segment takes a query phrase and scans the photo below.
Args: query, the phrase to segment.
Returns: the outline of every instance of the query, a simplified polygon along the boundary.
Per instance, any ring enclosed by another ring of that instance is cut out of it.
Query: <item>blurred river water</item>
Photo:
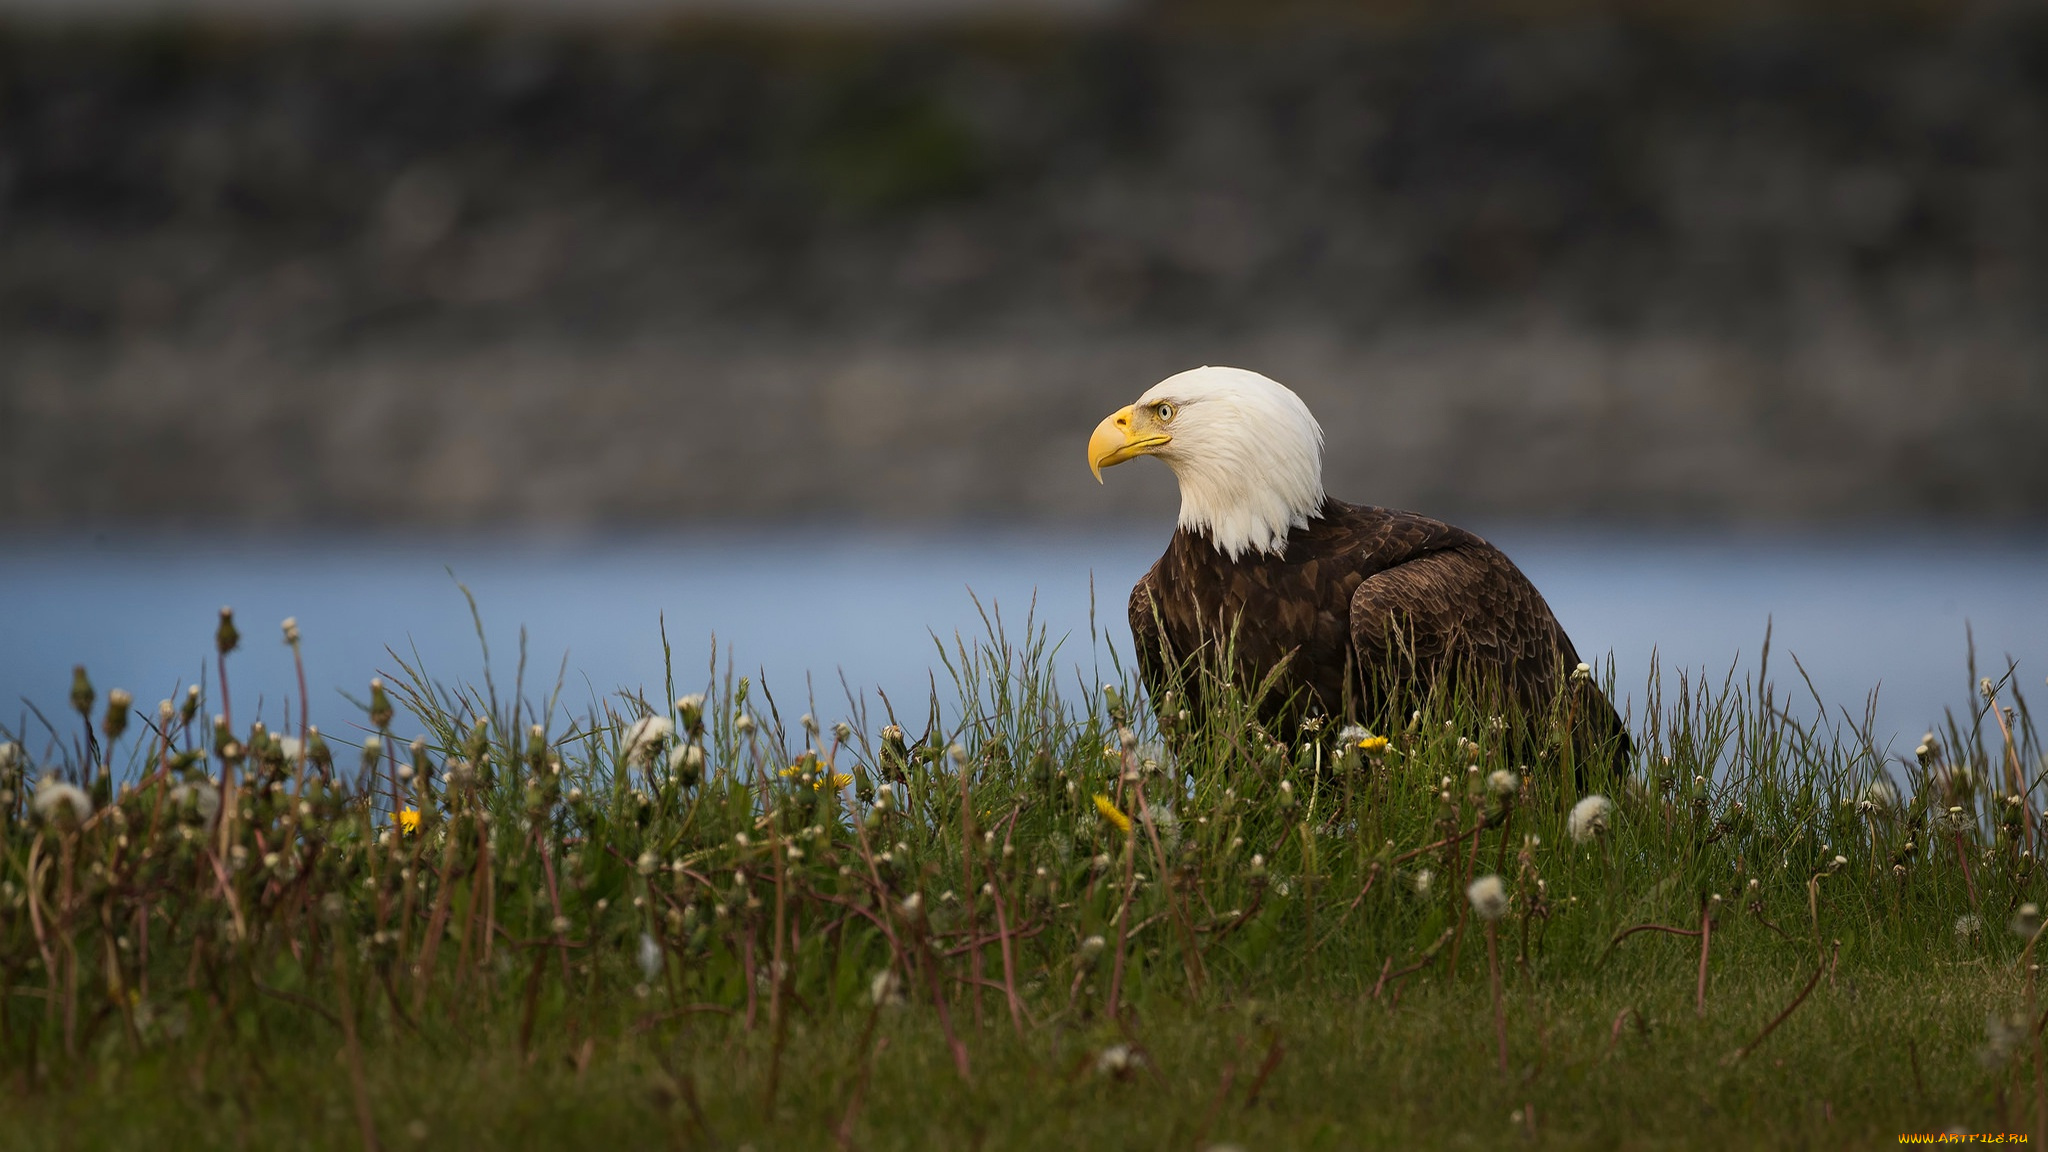
[[[30,701],[70,739],[77,727],[67,703],[72,665],[85,663],[100,694],[127,687],[143,708],[208,674],[218,608],[232,604],[245,640],[228,664],[237,720],[279,723],[298,693],[279,621],[293,615],[302,627],[314,722],[351,741],[359,714],[340,694],[361,695],[370,676],[395,672],[394,650],[441,680],[481,683],[484,661],[459,582],[475,595],[499,691],[510,691],[525,628],[527,697],[543,701],[563,672],[562,705],[573,712],[622,689],[663,695],[662,627],[673,647],[676,692],[705,687],[713,637],[741,674],[764,676],[786,722],[810,710],[825,724],[852,713],[841,681],[867,696],[871,724],[883,723],[875,688],[920,721],[931,679],[952,699],[934,642],[983,634],[976,597],[1020,637],[1027,611],[1050,631],[1075,688],[1109,678],[1112,652],[1129,658],[1126,595],[1165,543],[1165,526],[1135,534],[1046,528],[929,534],[800,530],[691,530],[667,537],[443,537],[382,535],[239,538],[31,535],[0,538],[0,726],[39,750],[49,739]],[[1862,715],[1868,693],[1877,688],[1876,739],[1907,755],[1920,731],[1968,704],[1967,633],[1974,631],[1980,673],[1996,676],[2015,658],[2021,691],[2039,689],[2048,667],[2048,537],[1921,534],[1688,534],[1477,524],[1532,576],[1588,660],[1613,655],[1621,695],[1641,713],[1654,650],[1671,690],[1676,669],[1703,670],[1716,684],[1731,667],[1753,672],[1768,621],[1774,629],[1770,673],[1795,711],[1813,714],[1794,656],[1833,715]]]

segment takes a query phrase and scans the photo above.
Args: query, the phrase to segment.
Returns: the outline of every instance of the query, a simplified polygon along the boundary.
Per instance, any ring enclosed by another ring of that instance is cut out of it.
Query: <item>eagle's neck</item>
[[[1235,560],[1248,552],[1283,556],[1290,531],[1305,526],[1319,511],[1325,498],[1317,446],[1310,444],[1294,450],[1268,443],[1254,445],[1259,450],[1227,455],[1205,455],[1199,460],[1170,460],[1178,479],[1182,500],[1178,526],[1188,533],[1205,537],[1217,550]]]

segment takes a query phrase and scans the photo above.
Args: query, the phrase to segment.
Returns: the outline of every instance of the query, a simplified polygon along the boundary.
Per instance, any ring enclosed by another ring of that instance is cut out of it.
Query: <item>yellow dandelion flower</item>
[[[1117,808],[1108,795],[1098,793],[1093,796],[1094,803],[1099,813],[1116,827],[1122,833],[1129,834],[1132,827],[1130,817]]]
[[[418,810],[408,808],[398,812],[396,816],[396,822],[402,834],[411,835],[417,831],[421,823],[421,814]]]
[[[779,776],[783,778],[788,778],[796,776],[803,770],[802,765],[791,765],[786,768],[779,770]]]
[[[827,776],[822,776],[812,784],[813,790],[822,790],[829,781],[832,789],[836,791],[844,788],[853,782],[853,776],[845,773],[832,773]]]
[[[1359,741],[1357,747],[1368,755],[1378,755],[1385,752],[1389,745],[1389,739],[1383,736],[1371,736]]]

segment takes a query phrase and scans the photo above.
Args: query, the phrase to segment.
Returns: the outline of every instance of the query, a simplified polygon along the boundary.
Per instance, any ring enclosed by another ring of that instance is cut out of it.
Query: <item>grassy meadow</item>
[[[672,653],[662,691],[570,703],[557,683],[448,680],[402,656],[348,706],[310,710],[304,685],[238,685],[232,655],[249,638],[223,613],[212,681],[150,707],[77,674],[67,712],[37,712],[0,744],[0,1089],[9,1148],[187,1147],[1179,1148],[1872,1146],[1950,1130],[2043,1140],[2048,1100],[2036,966],[2043,755],[2013,668],[1993,671],[1916,750],[1879,747],[1855,713],[1785,696],[1773,666],[1632,691],[1633,772],[1595,777],[1563,740],[1524,764],[1505,757],[1502,728],[1457,691],[1351,731],[1266,732],[1246,695],[1209,682],[1203,723],[1144,695],[1112,655],[1093,684],[1035,623],[938,648],[931,700],[793,698],[700,654]],[[288,706],[256,717],[245,703],[283,688]]]

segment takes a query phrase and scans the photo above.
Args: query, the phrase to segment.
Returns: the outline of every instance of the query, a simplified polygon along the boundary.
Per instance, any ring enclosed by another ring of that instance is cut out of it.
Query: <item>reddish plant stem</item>
[[[1822,961],[1817,966],[1815,972],[1801,991],[1788,1006],[1763,1029],[1761,1033],[1747,1045],[1729,1058],[1728,1063],[1737,1063],[1744,1059],[1753,1051],[1803,1003],[1817,985],[1821,977],[1830,967],[1830,961]],[[1835,955],[1839,955],[1839,941],[1835,941]]]

